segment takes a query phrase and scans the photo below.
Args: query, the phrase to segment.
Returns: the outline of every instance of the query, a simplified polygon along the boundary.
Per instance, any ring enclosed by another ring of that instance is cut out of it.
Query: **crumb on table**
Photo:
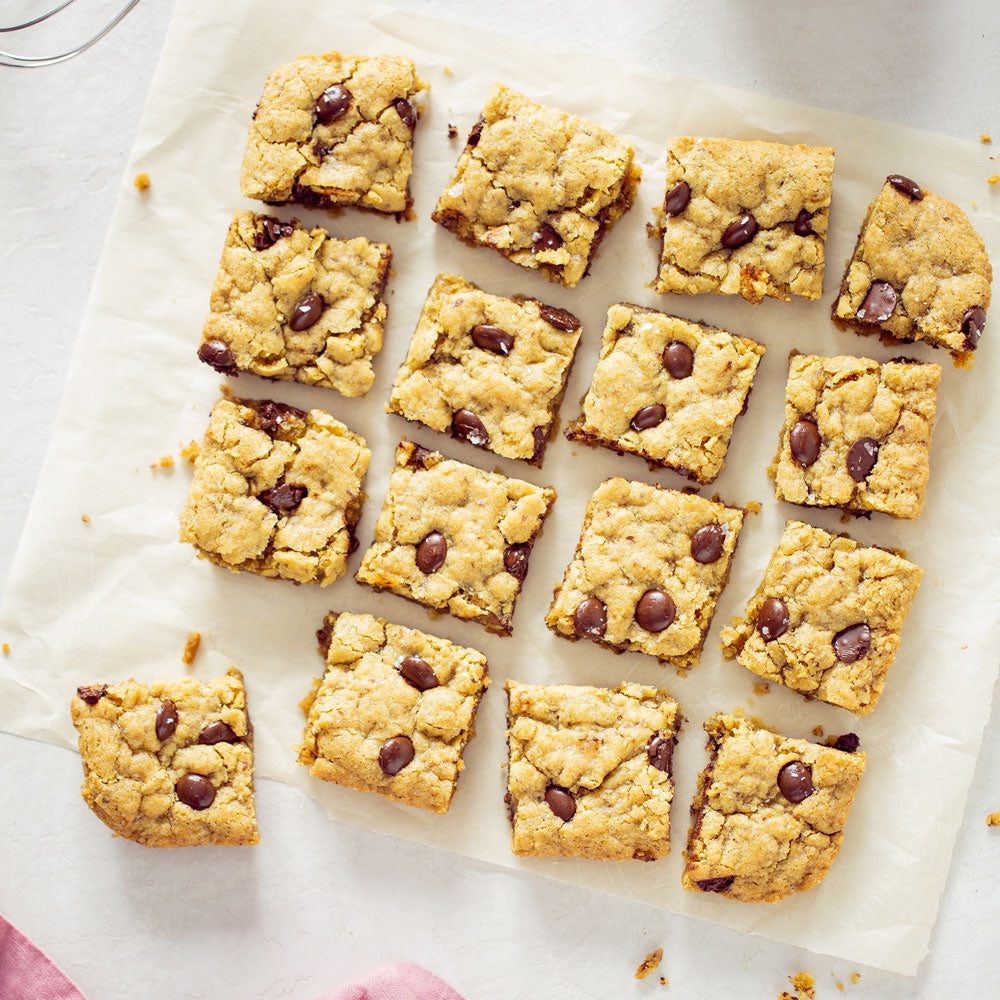
[[[815,981],[813,976],[806,972],[800,972],[788,977],[790,982],[799,995],[799,1000],[815,1000]]]
[[[150,179],[148,173],[142,172],[137,174],[134,180],[134,185],[137,190],[144,191],[150,187]]]
[[[443,66],[443,73],[446,75],[451,75],[453,74],[453,70],[449,66],[445,66],[444,68]]]
[[[998,811],[988,815],[986,821],[988,826],[995,827],[1000,826],[1000,811]],[[6,652],[6,645],[5,650]]]
[[[769,686],[766,682],[756,681],[753,684],[754,693],[761,696],[768,694],[770,690]]]
[[[157,462],[151,463],[150,467],[153,471],[170,468],[174,466],[174,459],[172,455],[164,455]]]
[[[836,985],[836,987],[839,991],[843,992],[844,988],[843,982],[841,981],[837,981],[835,985]]]
[[[979,139],[982,144],[990,144],[992,141],[992,135],[988,132],[984,132],[980,134]]]
[[[762,509],[762,504],[758,501],[748,501],[746,505],[746,510],[750,513],[759,514]]]
[[[988,179],[988,183],[991,185],[995,185],[1000,184],[1000,174],[992,174]]]
[[[11,649],[9,643],[4,642],[1,648],[4,655],[9,655]]]
[[[192,665],[198,651],[201,640],[201,634],[196,631],[191,631],[187,637],[182,656],[183,663],[188,666]]]
[[[659,948],[652,952],[648,953],[635,971],[634,978],[639,979],[644,979],[658,967],[662,959],[663,949]]]
[[[87,514],[81,514],[81,521],[84,523],[91,523],[91,517]]]
[[[854,972],[848,977],[853,984],[857,984],[861,976],[860,972]]]
[[[193,465],[200,452],[200,445],[196,440],[192,440],[186,445],[181,447],[180,452],[180,457],[187,461],[188,465]]]
[[[812,735],[818,739],[822,738],[824,734],[824,730],[822,725],[818,725],[812,729]]]
[[[659,982],[661,986],[668,986],[670,980],[665,977],[659,977]]]
[[[454,124],[448,123],[448,135],[449,139],[454,139],[458,137],[458,132],[457,128]]]

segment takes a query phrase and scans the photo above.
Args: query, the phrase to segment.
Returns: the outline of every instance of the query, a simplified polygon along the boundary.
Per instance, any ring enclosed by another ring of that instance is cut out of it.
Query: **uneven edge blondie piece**
[[[473,733],[477,707],[489,682],[486,657],[477,651],[370,615],[330,612],[317,634],[327,671],[302,704],[308,718],[298,759],[315,777],[438,813],[447,812],[463,766],[463,752]]]
[[[542,271],[550,279],[572,288],[586,274],[609,227],[631,207],[641,174],[631,143],[598,126],[554,108],[541,105],[499,83],[490,94],[482,114],[473,127],[447,189],[441,196],[431,218],[467,243],[489,247],[521,266]]]
[[[360,238],[339,241],[320,228],[303,229],[295,219],[289,222],[240,210],[230,225],[198,353],[200,359],[225,375],[236,376],[245,371],[270,379],[290,380],[333,389],[349,397],[364,395],[374,382],[373,358],[382,348],[387,307],[383,298],[391,257],[389,245]]]
[[[556,498],[555,490],[482,470],[451,459],[404,439],[400,442],[384,505],[377,521],[373,543],[364,556],[355,578],[379,590],[387,589],[427,607],[450,612],[455,617],[477,621],[496,635],[510,635],[515,604],[528,569],[531,550],[542,528],[543,521]]]
[[[969,367],[982,334],[991,297],[992,268],[982,239],[959,206],[924,189],[908,178],[891,174],[867,211],[852,258],[848,261],[840,291],[831,313],[836,324],[862,334],[880,333],[885,343],[920,341],[949,350],[959,367]]]
[[[556,634],[574,641],[585,637],[617,652],[632,650],[649,654],[684,671],[697,664],[721,593],[726,584],[745,511],[693,495],[615,476],[603,482],[589,500],[576,552],[555,592],[545,622]]]
[[[406,358],[398,372],[386,410],[499,455],[540,466],[565,389],[580,334],[580,323],[571,313],[526,297],[503,297],[487,293],[459,276],[440,274],[431,287]]]
[[[714,893],[745,902],[776,902],[793,893],[814,887],[825,878],[842,845],[843,833],[867,760],[854,734],[846,734],[837,741],[854,752],[785,737],[746,720],[740,708],[729,715],[716,714],[705,723],[711,759],[699,778],[698,790],[691,808],[692,822],[688,838],[682,884],[686,890]]]
[[[507,802],[512,828],[512,852],[518,856],[573,857],[626,861],[635,859],[651,861],[669,854],[670,847],[669,813],[673,796],[672,755],[682,720],[677,704],[664,689],[626,683],[615,689],[575,686],[533,686],[507,681],[509,766]]]
[[[71,705],[72,721],[78,732],[84,777],[81,793],[89,808],[117,835],[151,848],[202,845],[247,845],[259,843],[254,804],[252,729],[248,718],[242,674],[232,666],[225,676],[203,681],[189,678],[144,684],[135,681],[79,687]]]
[[[768,681],[783,684],[805,696],[817,698],[864,716],[875,708],[901,641],[901,632],[922,577],[923,569],[890,550],[862,545],[844,534],[833,535],[800,521],[789,521],[743,616],[721,632],[722,653]]]
[[[736,420],[745,411],[757,367],[766,347],[753,341],[704,324],[692,322],[629,303],[616,303],[609,308],[600,356],[590,388],[582,401],[583,414],[563,431],[567,439],[638,455],[651,465],[669,468],[692,481],[711,484],[722,469]]]
[[[296,202],[319,208],[350,205],[385,213],[405,213],[413,202],[409,192],[414,132],[420,112],[413,98],[427,85],[416,76],[413,60],[401,55],[355,56],[332,52],[302,56],[277,68],[267,80],[249,129],[241,176],[241,194],[270,203]]]
[[[661,239],[659,274],[651,286],[656,292],[738,294],[755,305],[767,296],[789,301],[792,294],[816,300],[821,294],[834,158],[833,148],[716,138],[676,137],[668,142],[666,162],[666,195],[663,207],[656,214],[656,229]]]
[[[267,577],[327,585],[346,573],[348,556],[357,547],[354,532],[365,498],[363,484],[371,455],[364,440],[327,413],[316,409],[307,412],[273,401],[222,398],[215,404],[200,453],[196,459],[190,494],[180,517],[180,540],[194,545],[200,556],[233,571],[245,570]]]
[[[775,481],[775,498],[802,505],[882,512],[898,518],[915,519],[923,511],[930,468],[930,447],[942,367],[901,357],[881,365],[872,359],[843,356],[830,358],[792,353],[789,363],[784,424],[777,453],[768,471]]]

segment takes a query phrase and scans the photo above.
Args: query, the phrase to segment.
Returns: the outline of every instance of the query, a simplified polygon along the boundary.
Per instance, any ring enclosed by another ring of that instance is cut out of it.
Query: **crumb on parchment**
[[[1000,174],[992,174],[987,180],[988,184],[993,185],[1000,184]]]
[[[157,462],[151,463],[150,468],[151,470],[156,471],[159,469],[166,469],[174,467],[174,459],[172,455],[163,455]]]
[[[993,827],[1000,827],[1000,811],[998,811],[988,815],[986,820],[987,825]]]
[[[984,132],[980,134],[979,139],[982,144],[988,144],[992,143],[992,135],[988,132]]]
[[[762,503],[758,501],[748,501],[746,505],[746,509],[749,513],[758,514],[762,511]]]
[[[9,643],[4,642],[0,648],[2,648],[3,655],[9,655],[11,650]]]
[[[658,967],[662,959],[663,951],[661,947],[647,955],[637,968],[634,975],[635,979],[644,979]]]
[[[201,640],[201,634],[196,631],[191,631],[187,637],[182,656],[183,663],[188,666],[192,665],[197,654]]]
[[[813,976],[806,972],[800,972],[788,977],[790,982],[799,995],[799,1000],[815,1000],[815,981]]]
[[[844,991],[844,986],[842,981],[837,981],[835,985],[838,990],[842,992]]]
[[[766,682],[754,681],[753,686],[754,693],[761,696],[766,695],[770,692],[770,687]]]
[[[137,190],[142,191],[146,191],[150,186],[150,181],[149,174],[145,172],[138,173],[134,180],[134,185]]]
[[[458,137],[458,132],[457,127],[453,124],[448,123],[448,130],[447,134],[449,139],[454,139]]]
[[[91,517],[87,514],[81,514],[81,521],[88,524],[91,523]]]
[[[200,452],[200,446],[197,441],[191,440],[188,444],[181,447],[180,452],[180,457],[186,461],[189,465],[193,465]]]
[[[861,976],[860,972],[853,972],[849,977],[852,984],[857,984]]]
[[[824,730],[822,725],[818,725],[812,729],[812,735],[818,739],[822,738],[824,734]]]
[[[661,986],[669,986],[669,979],[663,976],[659,977],[659,982]]]

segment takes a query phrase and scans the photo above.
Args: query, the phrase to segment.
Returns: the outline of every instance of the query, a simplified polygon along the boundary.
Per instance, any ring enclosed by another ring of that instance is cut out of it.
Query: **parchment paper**
[[[12,653],[0,661],[0,726],[14,733],[73,746],[68,702],[78,683],[182,675],[180,652],[189,629],[205,636],[194,674],[209,677],[233,661],[246,673],[260,775],[293,783],[323,802],[333,818],[500,864],[638,900],[851,960],[911,975],[926,952],[983,730],[1000,652],[996,498],[1000,489],[1000,346],[990,322],[973,371],[954,371],[947,356],[915,344],[905,353],[944,364],[927,509],[915,524],[877,516],[847,526],[862,541],[903,548],[926,572],[881,703],[866,720],[779,688],[755,697],[750,673],[721,659],[717,634],[755,587],[787,517],[842,531],[837,514],[776,504],[765,471],[778,442],[788,350],[893,357],[901,352],[832,327],[828,311],[866,206],[889,172],[901,172],[966,207],[991,248],[998,246],[997,194],[986,187],[985,151],[976,145],[583,56],[559,55],[543,43],[515,41],[398,12],[379,12],[367,20],[337,5],[285,0],[279,20],[268,0],[179,0],[78,341],[56,430],[15,562],[0,624]],[[452,456],[558,488],[560,497],[537,546],[509,639],[359,586],[350,575],[326,590],[220,571],[177,542],[177,519],[190,479],[186,465],[152,472],[149,464],[203,433],[220,379],[194,357],[228,221],[239,206],[238,177],[247,124],[269,71],[302,52],[331,49],[410,53],[433,88],[417,132],[414,188],[418,221],[401,223],[350,210],[338,216],[299,210],[278,213],[325,225],[336,235],[388,239],[395,251],[386,344],[368,397],[349,401],[330,391],[241,377],[234,391],[329,410],[366,438],[374,453],[359,540],[369,543],[399,437],[405,433]],[[573,552],[587,497],[604,477],[617,474],[686,487],[672,472],[650,473],[640,460],[553,441],[541,470],[502,460],[384,415],[383,405],[431,282],[438,271],[454,271],[496,293],[525,293],[573,310],[585,326],[562,415],[570,420],[593,372],[607,305],[626,299],[723,326],[768,345],[748,413],[737,425],[726,470],[711,490],[730,502],[763,501],[762,513],[749,519],[700,667],[684,678],[637,653],[618,657],[587,642],[572,645],[548,633],[542,621],[554,585]],[[518,859],[511,855],[504,805],[504,679],[616,685],[627,678],[669,686],[689,720],[678,750],[673,854],[653,865]],[[313,633],[330,608],[372,612],[486,651],[493,676],[451,812],[442,818],[311,779],[292,753],[303,726],[298,704],[321,667]],[[565,290],[482,249],[466,248],[428,218],[491,85],[498,80],[627,135],[636,142],[644,175],[636,205],[605,241],[591,275],[576,290]],[[823,301],[750,305],[729,296],[658,296],[644,288],[655,270],[656,248],[644,229],[663,193],[663,148],[673,133],[833,144],[836,167]],[[713,712],[740,704],[788,735],[857,731],[870,756],[842,852],[822,886],[775,905],[748,905],[680,890],[686,812],[705,753],[700,723]],[[131,178],[147,170],[153,187],[140,195]]]

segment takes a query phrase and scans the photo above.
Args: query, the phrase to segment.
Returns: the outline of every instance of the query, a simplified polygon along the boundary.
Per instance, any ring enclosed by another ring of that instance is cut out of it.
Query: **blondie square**
[[[390,246],[360,238],[339,241],[320,228],[303,229],[296,220],[287,222],[238,210],[229,229],[198,354],[200,359],[225,375],[235,376],[245,371],[270,379],[291,380],[336,390],[348,397],[364,395],[374,382],[373,357],[381,350],[387,309],[383,296],[391,258]]]
[[[711,759],[699,779],[698,791],[694,800],[682,884],[686,890],[714,893],[745,902],[774,902],[818,885],[827,875],[842,845],[844,829],[867,761],[854,734],[846,734],[836,741],[843,749],[785,737],[746,720],[740,708],[731,715],[716,714],[705,723]]]
[[[559,408],[580,334],[580,322],[571,314],[533,299],[500,297],[483,291],[459,276],[439,274],[428,295],[407,356],[398,373],[386,410],[505,457],[522,459],[539,466]]]
[[[769,469],[777,499],[808,506],[835,507],[857,511],[879,511],[899,518],[914,519],[923,511],[930,468],[930,447],[942,367],[901,358],[882,364],[868,358],[791,355],[786,390],[785,421],[777,454]]]
[[[486,658],[478,651],[368,615],[331,612],[317,634],[327,670],[302,705],[308,717],[298,759],[315,777],[438,813],[447,812],[463,765],[463,751],[471,736],[478,705],[488,683]]]
[[[833,535],[799,521],[789,521],[755,594],[748,603],[744,617],[722,631],[722,652],[761,677],[864,716],[874,709],[899,646],[902,628],[922,577],[921,568],[887,549],[861,545],[845,535]]]
[[[743,522],[744,511],[686,493],[616,477],[604,481],[589,500],[576,553],[555,593],[545,622],[557,634],[574,641],[584,637],[619,652],[634,650],[657,657],[661,662],[685,669],[698,664],[719,596],[728,579],[731,561]]]
[[[991,297],[992,268],[982,239],[960,207],[900,175],[890,175],[865,215],[853,256],[846,267],[840,294],[833,307],[833,318],[839,325],[863,334],[879,333],[887,343],[919,341],[947,349],[961,366],[970,364],[984,328]]]
[[[670,808],[673,796],[672,757],[681,720],[677,704],[664,689],[627,683],[616,689],[576,686],[532,686],[507,681],[509,763],[507,800],[512,828],[512,852],[518,856],[573,857],[626,861],[635,859],[651,861],[667,855],[670,849]]]
[[[180,519],[180,540],[194,545],[200,556],[232,571],[247,570],[261,575],[326,586],[347,572],[347,558],[356,546],[354,532],[365,497],[362,487],[371,455],[364,441],[323,410],[304,411],[274,401],[222,398],[213,408],[207,433],[195,463],[191,490]]]
[[[633,144],[602,128],[554,108],[544,106],[501,84],[495,85],[459,159],[454,176],[431,217],[468,244],[490,247],[521,266],[542,271],[550,279],[572,288],[587,273],[601,241],[609,227],[631,207],[642,170],[635,164]]]
[[[668,467],[697,483],[710,484],[721,471],[737,418],[744,412],[757,367],[766,348],[758,343],[703,324],[691,322],[636,305],[621,303],[610,306],[598,364],[590,387],[582,402],[583,414],[563,432],[571,440],[639,455],[652,465]]]
[[[419,114],[414,97],[427,86],[417,78],[412,60],[398,54],[364,57],[331,52],[303,56],[277,68],[267,80],[249,129],[241,176],[241,194],[270,203],[297,202],[316,207],[353,205],[385,213],[404,213],[412,203],[408,188],[412,165],[413,135]]]
[[[205,681],[189,678],[145,684],[135,681],[79,687],[71,705],[72,721],[77,730],[84,773],[82,796],[89,807],[115,834],[145,846],[246,845],[259,843],[254,804],[252,730],[248,719],[242,674],[232,667],[225,676]]]
[[[556,491],[475,468],[403,440],[397,449],[395,466],[382,510],[377,521],[373,543],[365,554],[355,579],[379,590],[386,589],[432,609],[446,610],[458,618],[475,620],[498,635],[510,635],[514,606],[527,573],[531,550],[556,495]]]

